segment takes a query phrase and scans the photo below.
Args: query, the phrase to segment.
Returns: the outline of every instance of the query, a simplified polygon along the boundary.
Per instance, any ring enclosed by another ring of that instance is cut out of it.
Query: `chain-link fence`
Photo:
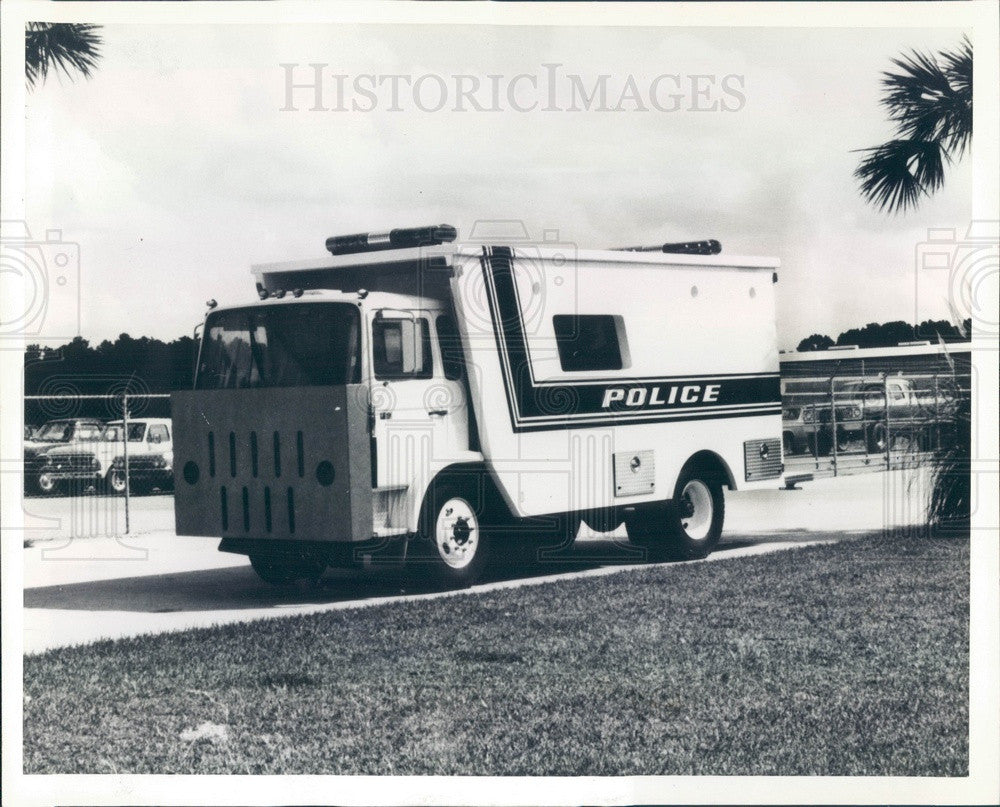
[[[960,429],[955,407],[970,391],[971,376],[966,373],[884,373],[785,378],[782,383],[784,455],[786,478],[832,475],[906,467],[925,462],[936,452],[969,437]],[[90,395],[69,393],[25,396],[24,491],[26,496],[124,496],[125,528],[129,529],[129,501],[132,496],[173,492],[173,439],[169,395],[131,392]]]
[[[838,375],[783,379],[783,437],[786,472],[836,475],[867,470],[882,470],[911,466],[928,461],[932,455],[958,440],[968,438],[960,432],[956,415],[959,401],[970,394],[971,375],[951,373],[883,373],[875,375]]]

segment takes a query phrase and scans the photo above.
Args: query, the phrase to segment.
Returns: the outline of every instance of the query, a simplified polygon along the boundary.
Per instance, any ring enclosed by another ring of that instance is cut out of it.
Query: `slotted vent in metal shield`
[[[757,481],[780,477],[782,470],[782,463],[781,444],[779,438],[769,439],[752,440],[744,442],[745,474],[746,481]]]
[[[654,453],[651,449],[633,452],[617,452],[613,455],[614,459],[614,474],[615,496],[620,497],[647,494],[655,492],[655,474]]]

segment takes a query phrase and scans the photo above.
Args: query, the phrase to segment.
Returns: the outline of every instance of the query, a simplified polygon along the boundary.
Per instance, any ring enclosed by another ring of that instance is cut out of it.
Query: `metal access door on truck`
[[[430,478],[436,468],[449,463],[457,453],[467,448],[467,419],[464,388],[453,372],[446,373],[447,351],[442,351],[438,335],[454,329],[449,318],[439,312],[420,310],[379,309],[370,318],[370,363],[374,450],[373,486],[380,488],[406,487]]]

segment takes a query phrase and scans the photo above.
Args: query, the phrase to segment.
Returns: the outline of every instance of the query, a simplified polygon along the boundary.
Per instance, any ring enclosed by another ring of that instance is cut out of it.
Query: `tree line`
[[[198,344],[188,335],[169,342],[147,337],[135,338],[123,333],[114,342],[106,340],[95,346],[82,337],[77,337],[67,344],[57,348],[28,345],[25,355],[25,395],[54,395],[78,393],[83,395],[162,393],[191,387]],[[903,322],[873,323],[841,333],[835,340],[826,335],[814,334],[798,343],[798,351],[824,350],[834,346],[855,345],[862,348],[895,346],[901,342],[926,340],[932,343],[967,340],[972,321],[968,319],[958,327],[945,320],[927,320],[916,325]]]
[[[971,332],[971,317],[958,326],[944,320],[926,320],[917,325],[899,321],[883,323],[870,323],[860,328],[853,328],[839,334],[836,340],[824,334],[813,334],[801,341],[796,348],[799,352],[824,350],[834,347],[856,345],[860,348],[893,347],[905,342],[926,341],[936,344],[940,341],[948,342],[967,341]]]

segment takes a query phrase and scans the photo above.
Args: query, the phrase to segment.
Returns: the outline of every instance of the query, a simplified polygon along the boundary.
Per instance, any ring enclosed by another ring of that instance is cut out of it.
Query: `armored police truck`
[[[490,561],[502,560],[525,538],[550,548],[572,541],[582,523],[601,533],[625,526],[629,540],[654,558],[707,556],[721,537],[725,489],[767,487],[782,473],[781,412],[773,287],[776,259],[723,256],[717,241],[589,251],[558,243],[457,243],[455,228],[442,226],[329,238],[328,258],[254,267],[259,300],[236,308],[208,304],[193,389],[172,394],[177,534],[221,537],[220,550],[246,554],[261,578],[277,584],[320,575],[325,568],[384,557],[414,563],[451,585],[471,584]]]

